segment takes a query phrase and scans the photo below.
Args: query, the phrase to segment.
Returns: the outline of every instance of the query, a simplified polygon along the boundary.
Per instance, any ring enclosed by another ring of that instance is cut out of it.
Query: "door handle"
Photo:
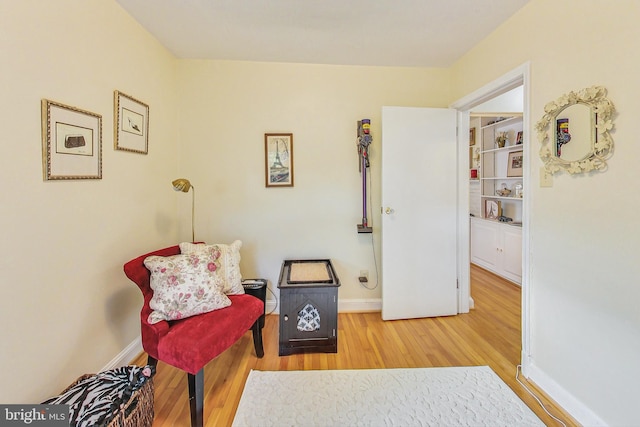
[[[389,207],[385,207],[387,208],[384,210],[384,214],[385,213],[388,215],[392,214],[395,211],[391,208]]]

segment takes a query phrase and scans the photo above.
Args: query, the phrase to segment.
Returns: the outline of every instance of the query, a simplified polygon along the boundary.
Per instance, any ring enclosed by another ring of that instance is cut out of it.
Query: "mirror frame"
[[[576,92],[570,92],[544,106],[545,113],[536,126],[539,140],[541,144],[540,155],[546,171],[552,174],[564,170],[571,174],[587,173],[593,171],[604,171],[607,167],[606,160],[613,154],[613,140],[609,131],[613,129],[613,117],[615,110],[613,103],[606,97],[607,91],[603,86],[593,86]],[[556,137],[554,127],[550,126],[561,111],[575,104],[584,104],[590,107],[595,117],[595,140],[590,141],[590,151],[583,159],[575,161],[564,160],[554,155],[553,146]]]

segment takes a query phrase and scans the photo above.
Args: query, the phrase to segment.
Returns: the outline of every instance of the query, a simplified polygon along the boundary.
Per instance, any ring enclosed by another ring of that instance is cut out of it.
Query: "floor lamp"
[[[192,198],[192,219],[191,223],[192,227],[192,242],[195,242],[194,225],[195,200],[195,186],[191,185],[190,181],[186,179],[181,178],[173,181],[172,180],[173,190],[187,193],[191,189],[193,189]]]

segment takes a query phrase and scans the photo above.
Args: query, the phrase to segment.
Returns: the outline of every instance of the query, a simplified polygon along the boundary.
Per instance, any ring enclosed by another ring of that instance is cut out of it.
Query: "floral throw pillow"
[[[228,295],[245,294],[242,284],[242,278],[240,270],[240,250],[242,243],[239,239],[229,245],[223,244],[215,244],[211,245],[203,244],[197,244],[185,242],[179,245],[182,254],[189,254],[204,253],[212,256],[220,260],[220,273],[224,281],[223,288],[223,292]]]
[[[176,320],[208,312],[229,306],[231,302],[222,290],[223,278],[220,273],[220,259],[212,252],[202,252],[187,255],[183,254],[166,257],[150,256],[144,260],[144,264],[151,273],[150,285],[154,292],[150,302],[150,308],[153,310],[148,319],[149,323],[157,323],[163,320]]]

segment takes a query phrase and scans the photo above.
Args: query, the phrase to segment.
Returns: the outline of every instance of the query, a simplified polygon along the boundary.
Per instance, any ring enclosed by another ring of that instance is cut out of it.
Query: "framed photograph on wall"
[[[474,127],[472,128],[470,128],[469,135],[469,146],[474,146],[476,143],[476,128]]]
[[[293,164],[293,133],[267,133],[264,138],[265,146],[265,187],[293,187],[294,183]]]
[[[101,141],[102,123],[101,115],[45,99],[41,103],[43,155],[43,180],[102,179],[101,159],[102,145]]]
[[[485,218],[492,219],[496,219],[502,215],[501,202],[496,200],[485,200]]]
[[[144,154],[148,154],[149,109],[148,105],[130,96],[116,90],[114,94],[114,146],[116,150],[121,150]]]
[[[523,151],[515,151],[509,153],[508,159],[507,176],[510,177],[521,177],[523,174]]]

